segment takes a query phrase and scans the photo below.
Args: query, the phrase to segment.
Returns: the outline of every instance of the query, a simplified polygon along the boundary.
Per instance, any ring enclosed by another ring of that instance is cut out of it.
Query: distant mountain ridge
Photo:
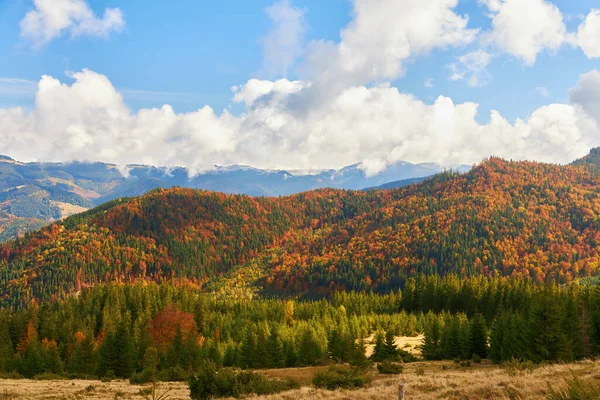
[[[428,177],[444,170],[436,164],[415,164],[400,162],[375,175],[367,176],[359,163],[336,170],[330,170],[304,175],[281,170],[265,170],[239,165],[225,167],[217,166],[212,170],[190,176],[187,169],[179,167],[172,168],[132,164],[123,172],[114,164],[95,162],[46,163],[42,162],[24,163],[0,154],[0,211],[4,213],[0,218],[0,241],[8,240],[49,223],[117,198],[139,196],[157,188],[170,188],[176,186],[234,194],[277,197],[321,188],[360,189],[377,186],[399,180]],[[464,172],[471,167],[460,166]]]

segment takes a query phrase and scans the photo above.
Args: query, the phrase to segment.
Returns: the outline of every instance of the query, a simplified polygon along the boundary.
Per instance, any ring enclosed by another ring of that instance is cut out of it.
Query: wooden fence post
[[[405,400],[405,385],[403,382],[399,382],[398,399],[399,400]]]

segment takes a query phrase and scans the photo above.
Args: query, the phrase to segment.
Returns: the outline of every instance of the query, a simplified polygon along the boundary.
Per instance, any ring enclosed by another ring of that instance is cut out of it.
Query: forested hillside
[[[198,288],[219,287],[219,281],[240,282],[257,291],[287,295],[296,293],[311,297],[331,294],[340,289],[385,291],[402,287],[407,277],[420,273],[522,277],[536,282],[553,281],[564,283],[578,278],[598,275],[600,235],[600,177],[585,167],[563,166],[526,162],[509,162],[493,157],[466,174],[443,173],[416,185],[389,191],[359,191],[319,190],[281,198],[256,198],[177,188],[156,190],[140,198],[117,200],[86,213],[75,216],[0,247],[0,287],[4,304],[18,307],[37,299],[55,299],[99,282],[129,282],[144,278],[159,282],[175,279]]]
[[[353,189],[360,189],[402,179],[428,177],[442,170],[440,166],[433,164],[413,164],[401,162],[391,166],[377,174],[367,176],[358,163],[338,170],[321,171],[311,174],[296,174],[281,170],[263,170],[245,166],[215,167],[211,170],[196,173],[183,168],[172,168],[143,165],[130,165],[119,168],[115,165],[96,162],[47,163],[41,162],[25,163],[0,155],[0,211],[9,217],[3,218],[0,214],[0,242],[21,236],[42,226],[117,198],[139,196],[157,188],[169,188],[177,186],[257,196],[281,196],[326,187]],[[457,166],[459,170],[468,170],[468,166]],[[403,186],[411,180],[394,183]]]

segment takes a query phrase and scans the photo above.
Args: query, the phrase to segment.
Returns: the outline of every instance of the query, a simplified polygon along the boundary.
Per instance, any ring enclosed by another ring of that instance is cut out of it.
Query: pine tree
[[[433,316],[433,319],[430,325],[426,327],[422,349],[422,354],[425,359],[430,360],[440,360],[442,357],[440,345],[441,335],[441,328],[439,319],[437,316]]]
[[[468,357],[476,355],[482,358],[482,359],[487,358],[487,346],[488,339],[486,323],[484,317],[480,314],[476,314],[471,320],[469,324],[469,344]]]
[[[43,349],[40,342],[36,339],[30,341],[27,346],[22,356],[21,366],[20,372],[23,376],[27,378],[31,378],[36,375],[44,372],[44,358]]]
[[[394,342],[395,342],[395,338],[391,330],[388,330],[385,336],[384,351],[387,360],[391,360],[395,361],[398,360],[399,355],[398,350]]]
[[[285,364],[285,352],[283,342],[279,336],[278,330],[273,329],[269,338],[268,345],[268,352],[269,360],[268,364],[269,368],[282,368]]]
[[[363,368],[368,366],[372,364],[370,360],[366,357],[366,347],[364,339],[360,338],[351,340],[351,352],[349,358],[350,365],[359,367]]]
[[[347,353],[346,344],[342,332],[337,328],[333,328],[329,335],[328,342],[328,354],[331,359],[338,363],[340,363],[347,360]]]
[[[249,327],[244,334],[240,349],[240,366],[245,369],[250,368],[255,368],[256,362],[255,363],[256,355],[256,345],[257,339],[253,329]]]
[[[373,352],[370,358],[374,361],[379,362],[386,360],[388,356],[386,349],[385,341],[383,332],[377,332],[375,336],[375,344]]]
[[[109,371],[113,371],[116,377],[129,378],[134,369],[135,361],[134,363],[135,348],[126,327],[120,324],[115,332],[109,332],[103,342],[100,348],[100,360],[98,374],[103,377]]]
[[[95,344],[90,335],[84,336],[77,339],[74,345],[68,365],[68,369],[70,372],[84,375],[86,379],[96,371],[97,367],[97,354],[95,350]]]
[[[0,311],[0,372],[8,372],[11,368],[11,361],[14,355],[14,351],[9,328],[10,314],[6,311]]]
[[[460,343],[460,327],[457,318],[451,317],[444,325],[444,326],[440,343],[441,354],[442,358],[451,360],[461,358],[462,354]]]
[[[298,364],[298,356],[294,342],[290,340],[291,341],[285,341],[284,343],[285,361],[285,367],[290,368],[296,367]]]
[[[303,335],[302,335],[298,353],[298,357],[300,361],[301,365],[308,366],[315,365],[324,358],[324,353],[320,343],[317,339],[314,330],[311,328],[306,328]]]
[[[44,339],[42,343],[44,351],[43,352],[43,368],[45,372],[49,372],[55,374],[61,374],[64,369],[64,365],[61,358],[56,342],[54,340],[50,340]]]
[[[566,354],[568,354],[568,344],[567,339],[561,329],[561,313],[557,306],[555,301],[550,294],[545,294],[542,298],[534,302],[528,316],[528,349],[529,355],[533,361],[539,362],[544,360],[555,361],[561,359]]]

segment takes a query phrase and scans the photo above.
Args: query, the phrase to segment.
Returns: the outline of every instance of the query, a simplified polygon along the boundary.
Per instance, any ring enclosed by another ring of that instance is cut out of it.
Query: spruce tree
[[[86,379],[96,371],[97,367],[97,354],[96,354],[94,341],[91,339],[91,335],[87,335],[82,340],[74,344],[70,359],[67,367],[70,372],[84,375]]]
[[[425,359],[430,360],[439,360],[442,358],[440,345],[441,335],[441,328],[439,319],[437,316],[433,316],[432,322],[426,327],[425,332],[424,339],[422,347],[422,354]]]
[[[386,360],[388,355],[386,349],[385,340],[383,332],[377,332],[375,336],[375,344],[371,358],[373,361],[380,362]]]
[[[44,342],[43,363],[43,367],[45,372],[49,372],[55,374],[59,374],[63,373],[64,369],[64,365],[60,356],[58,348],[55,341],[47,341],[45,338]]]
[[[240,349],[240,366],[245,369],[251,368],[255,368],[256,362],[256,344],[257,340],[256,335],[251,327],[249,327],[244,334]]]
[[[484,317],[480,314],[476,314],[471,320],[469,324],[469,348],[468,353],[469,357],[476,355],[482,358],[482,359],[487,358],[488,337],[487,332],[487,328],[486,323]]]
[[[9,323],[10,319],[8,311],[0,311],[0,372],[8,372],[11,368],[11,361],[14,354],[14,350],[11,338],[9,327]]]
[[[395,344],[395,338],[392,331],[388,330],[385,335],[384,352],[387,360],[397,361],[399,356],[398,350]]]
[[[323,360],[323,350],[319,342],[316,337],[315,331],[311,328],[307,328],[302,336],[299,348],[298,355],[301,365],[307,366],[314,365]]]
[[[333,328],[329,335],[328,342],[328,354],[331,359],[336,362],[340,363],[347,360],[347,350],[345,341],[342,332],[337,328]]]

